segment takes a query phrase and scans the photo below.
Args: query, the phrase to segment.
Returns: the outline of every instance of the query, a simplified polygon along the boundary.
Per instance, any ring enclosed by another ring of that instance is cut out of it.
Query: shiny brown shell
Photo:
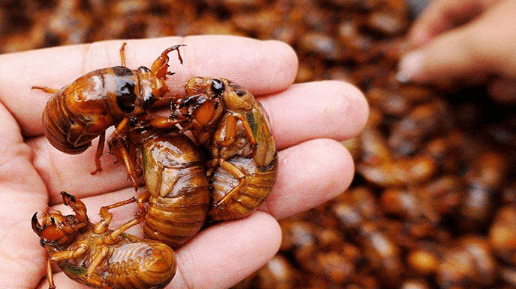
[[[228,220],[241,218],[246,216],[253,212],[266,198],[274,184],[277,175],[278,163],[277,157],[273,159],[270,165],[266,167],[258,167],[252,158],[235,157],[228,161],[246,174],[245,183],[242,189],[231,193],[232,189],[240,182],[230,173],[221,167],[217,167],[211,180],[213,199],[212,207],[209,212],[210,220],[215,221]]]
[[[87,276],[86,271],[95,256],[95,252],[101,249],[99,246],[95,247],[95,241],[103,236],[88,231],[83,235],[77,241],[89,239],[89,244],[92,246],[91,253],[79,258],[70,259],[56,263],[68,277],[80,283],[96,288],[112,288],[135,289],[162,288],[166,286],[171,281],[175,274],[176,268],[176,259],[174,253],[170,247],[158,241],[141,239],[128,234],[122,234],[119,241],[113,245],[107,246],[109,251],[104,262],[97,267],[93,275]]]
[[[263,202],[270,191],[276,179],[278,162],[276,148],[267,113],[262,106],[248,90],[227,79],[217,79],[206,77],[194,77],[185,83],[186,98],[175,107],[176,115],[179,110],[181,117],[187,116],[182,125],[190,130],[198,143],[209,151],[211,159],[209,163],[214,173],[211,179],[213,199],[210,215],[210,221],[218,221],[235,219],[247,216]]]
[[[187,136],[177,133],[161,134],[148,140],[143,143],[143,153],[144,175],[147,191],[150,195],[144,225],[144,232],[146,237],[164,242],[174,248],[183,244],[193,237],[205,223],[210,202],[210,192],[208,179],[206,175],[205,162],[195,144]]]
[[[38,221],[36,212],[31,219],[32,230],[40,237],[40,244],[47,249],[49,255],[47,265],[47,279],[49,288],[55,288],[52,270],[52,263],[57,264],[69,278],[94,288],[145,289],[153,288],[157,289],[165,287],[174,277],[176,270],[176,258],[172,249],[163,243],[155,240],[143,240],[124,232],[143,221],[142,214],[138,213],[135,218],[130,220],[113,230],[108,229],[113,216],[108,210],[129,204],[137,201],[135,197],[100,208],[101,221],[93,225],[89,220],[86,213],[86,207],[82,201],[66,192],[62,192],[63,201],[65,205],[71,207],[75,214],[64,216],[58,211],[52,211],[43,215],[42,223]]]
[[[120,49],[122,66],[117,66],[95,70],[80,77],[70,84],[58,90],[37,86],[33,87],[53,94],[47,103],[43,113],[42,120],[44,131],[50,143],[60,151],[71,154],[77,154],[83,152],[91,145],[91,141],[98,136],[104,136],[106,129],[114,125],[118,125],[128,118],[143,117],[149,108],[165,102],[168,89],[164,82],[168,68],[168,53],[183,45],[176,45],[165,49],[159,57],[153,62],[151,69],[142,66],[135,70],[125,67],[125,42]],[[98,161],[99,156],[97,156],[97,170],[101,170]],[[182,63],[182,59],[179,53],[179,58]]]
[[[115,119],[123,118],[123,112],[116,108],[116,103],[109,103],[113,98],[116,102],[116,95],[113,96],[112,88],[116,88],[116,83],[120,81],[133,83],[137,81],[137,77],[130,70],[119,67],[96,70],[82,76],[71,84],[59,90],[49,99],[44,110],[42,120],[45,134],[51,144],[61,151],[72,154],[77,154],[83,152],[91,145],[91,141],[102,133],[109,127],[115,124]]]

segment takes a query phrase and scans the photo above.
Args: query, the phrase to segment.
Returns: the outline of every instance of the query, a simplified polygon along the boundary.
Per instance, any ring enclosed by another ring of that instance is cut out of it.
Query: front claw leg
[[[183,44],[178,44],[180,45],[175,45],[166,49],[162,53],[154,62],[151,67],[151,71],[155,74],[157,78],[161,79],[165,79],[166,75],[169,75],[168,70],[169,66],[168,62],[169,60],[168,53],[175,50],[177,51],[179,60],[182,65],[183,61],[179,49],[179,47],[183,46],[187,46]]]

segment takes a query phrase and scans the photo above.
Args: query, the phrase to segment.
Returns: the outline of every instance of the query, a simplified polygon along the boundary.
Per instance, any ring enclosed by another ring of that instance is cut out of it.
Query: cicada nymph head
[[[227,79],[217,79],[206,77],[195,77],[188,80],[184,86],[186,94],[185,98],[178,100],[171,105],[171,108],[174,112],[172,117],[188,129],[191,127],[195,130],[202,130],[206,127],[216,125],[224,113],[228,111],[244,112],[251,111],[256,102],[254,97],[250,92],[239,85]]]
[[[75,214],[64,216],[58,211],[54,211],[44,214],[40,224],[37,217],[37,211],[33,216],[31,220],[32,230],[41,238],[40,242],[42,246],[48,245],[55,246],[62,246],[72,243],[78,235],[86,229],[89,222],[86,213],[86,208],[83,202],[77,199],[73,196],[63,191],[61,194],[62,195],[64,204],[72,208]]]
[[[205,77],[194,77],[187,81],[185,85],[184,85],[187,96],[185,102],[189,104],[194,104],[193,99],[197,99],[205,99],[218,103],[222,103],[227,110],[250,110],[255,102],[254,96],[246,89],[235,83],[233,81],[221,78],[217,79]]]

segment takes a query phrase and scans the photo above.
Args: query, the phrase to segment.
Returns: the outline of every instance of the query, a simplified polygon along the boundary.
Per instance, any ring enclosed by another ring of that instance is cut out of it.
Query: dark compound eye
[[[214,93],[219,94],[221,94],[225,89],[224,83],[221,80],[215,79],[214,78],[211,84],[211,89]]]
[[[155,102],[157,100],[154,94],[150,93],[145,95],[143,101],[144,101],[143,105],[143,109],[147,109],[151,107]]]
[[[136,96],[134,90],[135,86],[134,83],[129,82],[121,81],[118,86],[117,89],[117,103],[121,110],[125,112],[126,113],[130,113],[134,110],[135,106]]]

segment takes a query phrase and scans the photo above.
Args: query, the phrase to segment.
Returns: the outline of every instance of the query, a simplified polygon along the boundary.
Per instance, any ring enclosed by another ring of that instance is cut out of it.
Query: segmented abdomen
[[[112,254],[108,261],[108,267],[102,272],[103,276],[107,282],[116,286],[115,288],[134,289],[163,288],[171,281],[175,274],[176,268],[176,259],[174,253],[171,248],[161,242],[150,240],[142,240],[135,243],[126,243],[113,250]]]
[[[63,152],[71,154],[78,154],[84,152],[91,144],[91,140],[97,136],[83,138],[84,128],[80,120],[79,120],[67,109],[65,99],[64,88],[57,92],[49,99],[43,112],[42,121],[45,135],[51,144],[58,149]]]
[[[60,151],[71,154],[78,154],[83,152],[91,145],[91,141],[103,133],[109,127],[115,124],[115,118],[121,119],[124,116],[119,113],[115,116],[113,109],[117,108],[112,106],[113,99],[117,99],[117,83],[135,82],[135,78],[134,74],[127,75],[127,68],[117,70],[113,67],[93,71],[82,76],[69,85],[64,87],[51,96],[45,107],[42,121],[45,133],[50,143]],[[122,70],[125,74],[121,75],[119,70]]]
[[[209,212],[210,221],[216,221],[236,219],[244,217],[248,215],[256,209],[265,199],[272,188],[276,179],[278,162],[276,155],[268,167],[258,167],[252,158],[236,157],[226,160],[239,169],[246,175],[245,182],[239,191],[230,192],[239,184],[239,179],[235,177],[227,171],[221,167],[217,167],[211,181],[213,200],[212,207]]]
[[[184,135],[176,134],[168,134],[146,142],[144,146],[144,162],[146,187],[151,196],[148,204],[144,227],[144,233],[146,237],[164,242],[173,248],[180,246],[193,237],[200,229],[206,220],[210,201],[209,183],[206,175],[205,164],[194,143]]]

